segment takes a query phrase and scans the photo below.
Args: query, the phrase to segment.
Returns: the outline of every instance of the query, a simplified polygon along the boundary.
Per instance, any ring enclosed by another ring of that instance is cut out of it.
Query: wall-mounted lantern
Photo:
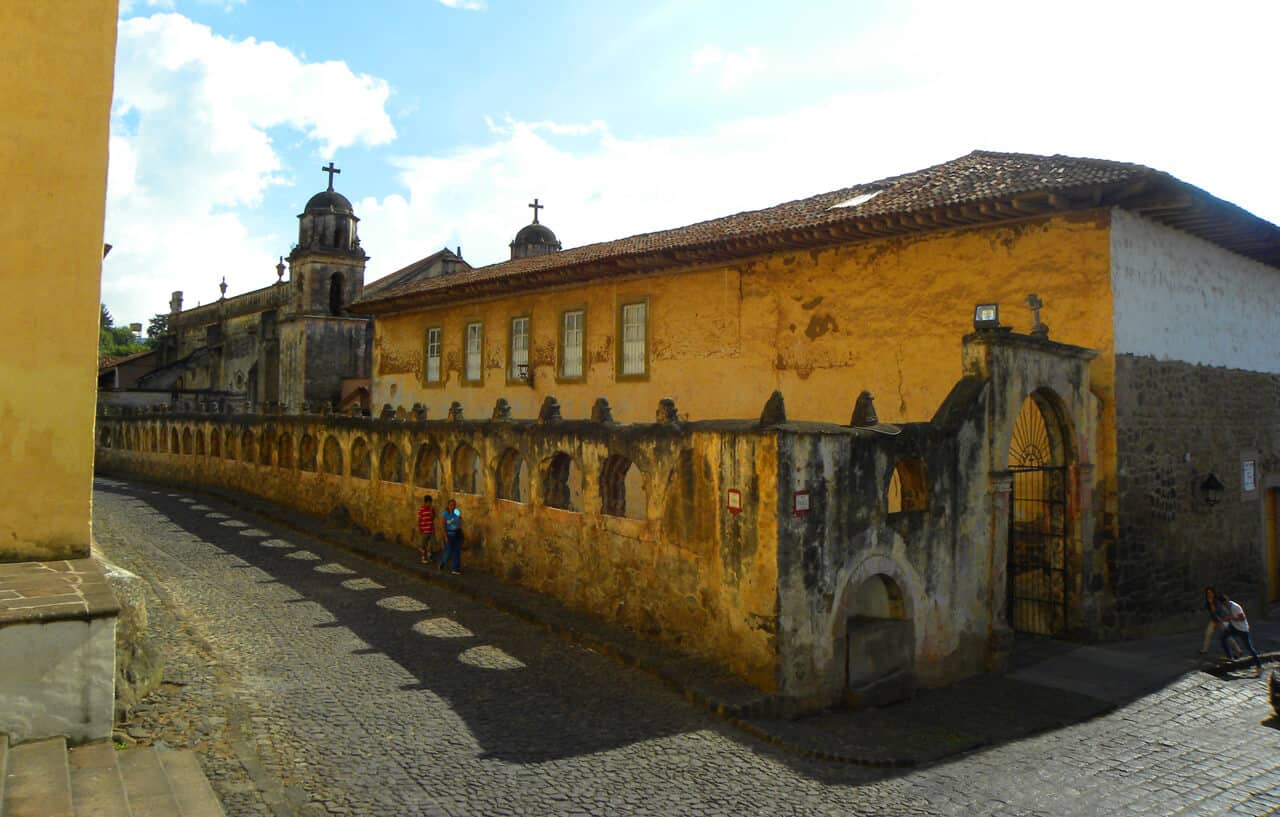
[[[973,323],[974,329],[979,331],[986,330],[993,330],[999,328],[999,305],[996,303],[980,303],[975,306]]]
[[[1198,484],[1198,492],[1204,503],[1210,507],[1215,506],[1221,502],[1224,496],[1226,487],[1214,473],[1210,472]]]

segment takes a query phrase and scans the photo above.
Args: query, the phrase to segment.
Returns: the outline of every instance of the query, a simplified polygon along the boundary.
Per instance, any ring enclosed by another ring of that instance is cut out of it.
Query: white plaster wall
[[[1280,373],[1280,270],[1240,256],[1209,242],[1140,217],[1122,209],[1112,209],[1111,272],[1114,302],[1115,353],[1270,373]]]
[[[75,744],[111,736],[114,700],[115,652],[115,617],[88,620],[66,620],[13,624],[0,628],[0,733],[7,733],[12,743],[62,735]]]

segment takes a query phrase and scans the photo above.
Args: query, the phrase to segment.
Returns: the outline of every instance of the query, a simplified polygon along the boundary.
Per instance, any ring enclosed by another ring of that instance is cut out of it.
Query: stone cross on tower
[[[327,166],[321,168],[322,172],[327,172],[329,176],[327,192],[331,192],[334,190],[333,185],[333,178],[334,174],[339,174],[342,172],[335,167],[332,161],[330,161]]]
[[[1043,337],[1048,337],[1049,327],[1041,321],[1040,315],[1040,311],[1044,304],[1037,294],[1033,293],[1028,295],[1025,302],[1030,308],[1032,312],[1033,325],[1031,331],[1032,335]]]
[[[540,209],[545,209],[545,205],[540,205],[538,198],[535,197],[534,202],[527,206],[534,210],[533,224],[539,224],[538,211]]]

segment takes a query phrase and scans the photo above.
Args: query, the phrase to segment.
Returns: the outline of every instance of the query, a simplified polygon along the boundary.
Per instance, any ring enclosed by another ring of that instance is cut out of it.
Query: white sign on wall
[[[1256,460],[1244,460],[1242,463],[1242,490],[1247,493],[1256,491],[1257,487],[1256,478]]]

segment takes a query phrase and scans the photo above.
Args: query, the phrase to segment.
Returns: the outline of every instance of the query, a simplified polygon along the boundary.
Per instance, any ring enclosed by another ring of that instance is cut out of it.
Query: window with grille
[[[426,343],[425,381],[429,383],[440,383],[440,348],[441,328],[431,328],[427,330]]]
[[[509,378],[513,380],[528,380],[529,342],[529,317],[518,317],[511,320],[509,364]]]
[[[620,371],[621,375],[645,375],[647,360],[646,347],[646,303],[623,304],[621,318],[621,353],[622,357]]]
[[[469,323],[466,329],[465,380],[478,383],[481,379],[482,367],[482,347],[483,331],[481,323]]]
[[[562,319],[562,332],[561,377],[576,378],[583,375],[584,312],[580,310],[564,312]]]

